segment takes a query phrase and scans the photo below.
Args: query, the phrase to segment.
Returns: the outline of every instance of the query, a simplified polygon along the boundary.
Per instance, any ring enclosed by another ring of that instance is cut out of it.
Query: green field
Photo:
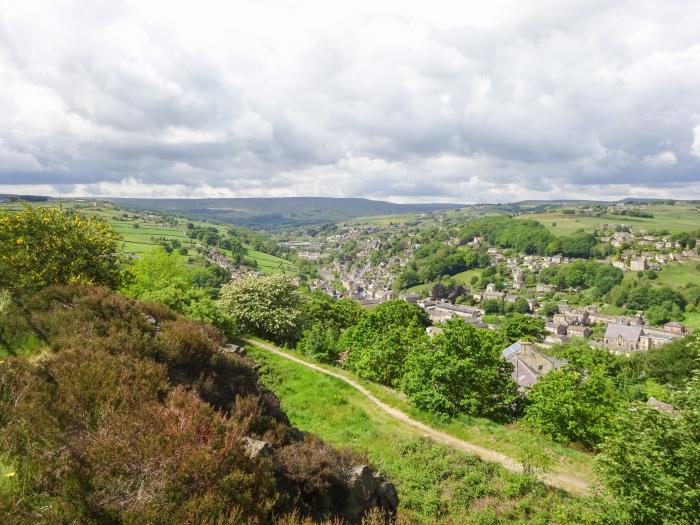
[[[470,284],[471,277],[476,276],[478,279],[481,275],[481,269],[474,269],[470,270],[467,270],[448,277],[448,279],[453,279],[458,284],[464,285],[468,287],[472,287],[471,282]],[[429,296],[436,282],[431,282],[417,285],[408,288],[403,291],[407,292],[416,293],[425,296]]]
[[[700,286],[700,259],[683,263],[673,263],[663,266],[661,271],[657,272],[658,278],[652,282],[663,285],[676,289],[681,290],[691,284]]]
[[[473,269],[469,270],[453,275],[452,277],[457,283],[462,285],[471,286],[470,279],[475,276],[480,279],[482,270],[478,269]]]
[[[404,224],[408,222],[417,220],[417,216],[413,214],[403,214],[399,215],[394,215],[372,216],[348,220],[338,221],[339,223],[351,225],[365,225],[370,226],[385,227],[391,224]]]
[[[561,516],[586,503],[586,498],[568,496],[561,492],[550,489],[521,475],[508,472],[496,464],[484,462],[474,456],[456,451],[425,440],[419,431],[395,420],[381,411],[352,387],[339,380],[314,371],[263,350],[249,347],[250,354],[261,364],[261,379],[279,398],[293,425],[303,430],[312,432],[335,446],[351,448],[366,455],[370,463],[397,485],[402,508],[421,521],[452,518],[454,523],[482,523],[557,523],[553,516]],[[405,402],[395,398],[394,403],[405,407]],[[384,401],[392,394],[383,391],[382,397]],[[492,445],[499,439],[494,435]],[[501,427],[506,434],[508,429]]]
[[[552,212],[536,213],[528,213],[518,216],[519,219],[534,219],[540,222],[556,235],[569,235],[579,230],[590,232],[604,224],[622,224],[637,228],[641,228],[649,230],[667,230],[672,233],[700,229],[700,209],[695,205],[650,205],[639,208],[653,214],[654,218],[644,218],[605,214],[599,217],[571,215],[564,214],[560,208]]]

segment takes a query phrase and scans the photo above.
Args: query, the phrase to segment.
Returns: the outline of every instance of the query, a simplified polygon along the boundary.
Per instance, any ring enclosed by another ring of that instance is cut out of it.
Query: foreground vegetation
[[[250,347],[251,354],[261,365],[261,380],[278,395],[285,411],[294,425],[314,433],[335,446],[349,447],[367,455],[371,462],[397,484],[402,507],[422,523],[438,520],[442,523],[593,523],[596,503],[593,499],[571,496],[546,487],[531,477],[506,471],[498,465],[482,461],[474,456],[458,452],[424,439],[419,431],[399,422],[375,409],[371,403],[349,385],[264,351]]]

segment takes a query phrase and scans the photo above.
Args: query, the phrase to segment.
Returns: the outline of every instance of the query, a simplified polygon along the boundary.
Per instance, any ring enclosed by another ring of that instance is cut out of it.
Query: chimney
[[[523,354],[527,354],[531,355],[533,353],[534,349],[533,343],[528,341],[519,341],[521,350],[520,353]]]

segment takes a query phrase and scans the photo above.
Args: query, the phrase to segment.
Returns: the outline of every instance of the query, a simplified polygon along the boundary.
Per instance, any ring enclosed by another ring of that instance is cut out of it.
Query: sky
[[[700,2],[691,0],[557,0],[421,1],[291,1],[0,0],[0,193],[44,194],[59,196],[202,197],[328,196],[373,198],[401,202],[502,202],[529,199],[654,197],[687,199],[700,197]]]

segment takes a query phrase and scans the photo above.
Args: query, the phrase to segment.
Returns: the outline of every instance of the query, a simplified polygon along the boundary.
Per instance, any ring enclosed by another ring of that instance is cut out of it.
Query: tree
[[[224,312],[230,315],[248,332],[281,343],[295,343],[300,335],[303,310],[303,298],[294,280],[280,273],[261,277],[245,277],[231,282],[223,286],[220,292],[220,298],[217,303]]]
[[[558,312],[558,306],[557,302],[553,301],[550,301],[543,303],[540,309],[540,313],[546,317],[551,317]]]
[[[334,363],[338,357],[338,348],[337,343],[339,336],[339,331],[335,328],[331,326],[324,326],[323,323],[317,322],[304,331],[303,335],[297,346],[297,350],[309,357],[325,363]]]
[[[239,334],[233,320],[219,309],[213,300],[211,291],[208,287],[216,284],[219,272],[186,266],[185,258],[175,253],[169,253],[159,247],[148,254],[143,255],[132,264],[133,280],[121,289],[123,293],[141,300],[159,302],[188,317],[213,324],[224,331],[229,338],[236,338]]]
[[[65,212],[59,208],[47,208],[25,205],[24,210],[0,216],[0,289],[7,289],[15,298],[52,284],[84,283],[116,288],[129,277],[118,254],[118,237],[102,219]]]
[[[480,305],[486,314],[498,314],[503,313],[505,306],[503,301],[499,299],[489,299],[482,301]]]
[[[544,319],[537,317],[530,316],[519,313],[514,313],[506,318],[501,324],[500,331],[509,344],[522,339],[536,341],[542,338],[546,332]]]
[[[692,376],[695,370],[700,370],[700,334],[694,334],[684,338],[675,340],[660,347],[651,349],[646,352],[634,353],[627,363],[635,378],[651,378],[663,385],[670,385],[676,388],[682,388]]]
[[[427,336],[424,328],[430,324],[426,311],[421,308],[401,300],[384,302],[375,308],[364,312],[357,324],[344,332],[339,343],[339,350],[347,352],[346,365],[361,377],[388,385],[398,384],[403,374],[405,360],[411,348]]]
[[[517,386],[511,378],[512,366],[501,358],[499,339],[487,331],[480,331],[460,319],[446,321],[443,333],[414,346],[408,356],[401,388],[416,406],[435,412],[451,416],[461,413],[502,420],[510,417],[518,401]]]
[[[518,297],[513,303],[509,303],[505,305],[505,310],[508,312],[512,312],[516,313],[525,314],[529,313],[530,309],[527,299],[522,297]]]
[[[359,302],[352,299],[341,299],[337,300],[325,293],[317,291],[305,296],[303,304],[303,323],[306,328],[319,324],[324,326],[333,328],[337,331],[347,328],[357,323],[362,313],[362,308]]]
[[[598,370],[593,371],[587,376],[576,370],[563,370],[548,373],[539,379],[529,392],[523,422],[534,429],[559,441],[576,441],[590,448],[596,448],[609,433],[620,403],[619,396],[611,380]]]
[[[602,453],[598,459],[598,468],[605,488],[625,514],[624,522],[631,525],[654,524],[675,525],[700,523],[700,408],[700,376],[695,375],[678,399],[679,411],[671,414],[663,413],[645,405],[636,404],[628,410],[621,412],[615,422],[614,429],[602,445]]]
[[[617,356],[613,354],[604,348],[592,348],[583,340],[578,339],[565,344],[556,345],[549,350],[548,353],[558,358],[563,358],[567,360],[569,369],[574,369],[580,372],[585,373],[595,370],[600,370],[610,377],[614,377],[619,373],[622,366],[629,363],[629,359]]]

